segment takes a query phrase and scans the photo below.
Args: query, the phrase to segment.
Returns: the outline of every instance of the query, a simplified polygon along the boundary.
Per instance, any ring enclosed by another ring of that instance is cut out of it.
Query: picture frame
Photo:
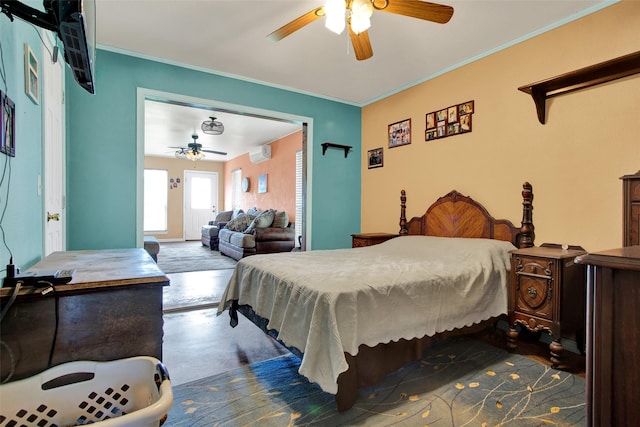
[[[389,148],[392,148],[405,145],[411,144],[411,120],[410,118],[388,125]]]
[[[39,64],[37,58],[28,44],[25,44],[25,91],[27,95],[34,103],[39,104]]]
[[[425,141],[432,141],[438,139],[470,132],[472,131],[472,115],[475,110],[474,100],[454,105],[431,112],[427,113],[425,117],[426,124],[425,129]]]
[[[427,130],[432,129],[434,129],[436,125],[435,114],[435,112],[433,112],[426,115],[426,128]]]
[[[8,156],[15,157],[15,103],[0,90],[0,151]]]
[[[373,149],[368,151],[368,169],[383,167],[383,147],[379,148]]]
[[[263,174],[258,176],[258,193],[266,193],[267,191],[267,174]]]

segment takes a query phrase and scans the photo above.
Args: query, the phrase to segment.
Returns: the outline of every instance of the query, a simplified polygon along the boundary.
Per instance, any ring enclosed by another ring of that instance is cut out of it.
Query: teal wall
[[[41,64],[50,58],[44,48],[35,28],[26,22],[16,19],[12,23],[6,15],[0,14],[0,38],[2,79],[0,79],[0,90],[7,95],[15,104],[15,121],[16,157],[10,157],[0,153],[0,225],[0,255],[1,277],[5,277],[5,266],[13,255],[14,264],[19,268],[26,269],[41,259],[43,248],[43,199],[38,190],[38,177],[42,175],[42,115],[41,104],[34,103],[25,93],[24,69],[24,44],[28,43]],[[38,2],[26,1],[32,7],[38,7]],[[43,58],[43,52],[48,55]],[[42,73],[39,79],[42,83]]]
[[[360,232],[361,108],[354,106],[267,86],[98,49],[96,61],[96,95],[89,94],[79,87],[68,73],[66,82],[67,180],[67,248],[73,250],[136,247],[136,205],[139,195],[136,191],[137,161],[137,88],[141,88],[313,118],[312,213],[312,249],[325,249],[351,247],[350,233]],[[347,159],[335,149],[322,156],[321,143],[326,141],[354,146]]]

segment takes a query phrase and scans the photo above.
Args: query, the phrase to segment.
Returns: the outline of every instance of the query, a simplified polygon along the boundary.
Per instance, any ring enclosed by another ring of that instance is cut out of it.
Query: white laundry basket
[[[173,396],[169,376],[163,364],[153,357],[141,356],[107,362],[80,361],[66,363],[49,369],[29,378],[5,384],[0,386],[0,427],[18,426],[57,427],[93,424],[103,427],[120,426],[136,427],[157,426],[162,424],[173,402]]]

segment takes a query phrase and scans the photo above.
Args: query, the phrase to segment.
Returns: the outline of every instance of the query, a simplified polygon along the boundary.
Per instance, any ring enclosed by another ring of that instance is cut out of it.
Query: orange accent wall
[[[286,211],[291,222],[295,222],[295,172],[296,152],[302,149],[302,130],[292,134],[271,143],[272,157],[268,160],[255,164],[251,162],[248,153],[226,162],[224,166],[224,205],[226,210],[231,209],[232,182],[231,177],[232,170],[242,169],[242,176],[250,178],[250,191],[242,193],[241,206],[245,211],[253,206],[262,209],[274,209]],[[263,174],[267,174],[267,193],[258,193],[258,177]]]

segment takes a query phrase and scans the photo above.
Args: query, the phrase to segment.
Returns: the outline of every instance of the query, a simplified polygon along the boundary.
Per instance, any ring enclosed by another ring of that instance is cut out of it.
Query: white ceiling
[[[197,142],[201,144],[203,149],[226,152],[226,156],[206,152],[204,160],[215,161],[224,161],[232,159],[247,152],[256,151],[260,145],[267,144],[301,129],[301,124],[221,111],[212,111],[211,107],[188,105],[150,100],[145,100],[145,156],[175,157],[176,149],[171,147],[185,147],[194,140],[190,137],[195,133],[198,137]],[[210,120],[211,115],[216,117],[216,121],[222,122],[224,126],[224,132],[220,135],[213,135],[205,134],[200,130],[201,123],[205,120]]]
[[[378,11],[373,13],[369,34],[374,54],[370,60],[356,61],[346,32],[338,36],[325,29],[323,19],[319,19],[278,42],[269,41],[266,36],[288,22],[323,4],[324,0],[96,0],[97,20],[97,44],[101,48],[182,65],[362,106],[419,83],[474,60],[614,3],[610,0],[448,0],[440,2],[454,7],[453,18],[444,25]],[[189,122],[184,144],[188,143],[195,124]],[[225,134],[233,128],[229,124],[232,117],[226,117]],[[228,146],[214,148],[232,152]],[[210,142],[201,137],[204,147]]]

